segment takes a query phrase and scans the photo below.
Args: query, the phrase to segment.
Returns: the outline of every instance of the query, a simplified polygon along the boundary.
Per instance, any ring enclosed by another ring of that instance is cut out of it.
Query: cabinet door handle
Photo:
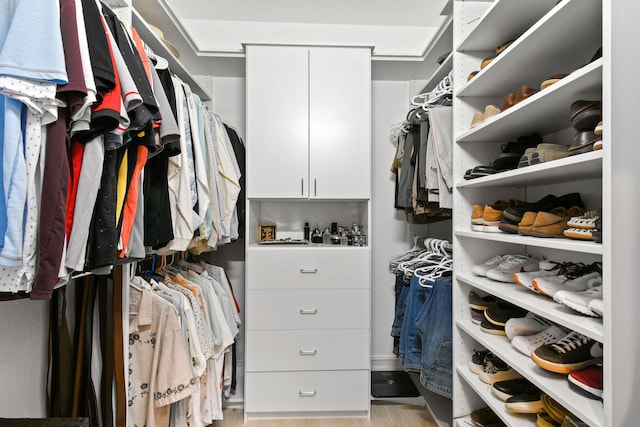
[[[317,179],[314,178],[314,196],[317,196]]]
[[[313,315],[317,314],[317,308],[309,309],[307,309],[301,308],[299,311],[301,315]]]
[[[317,354],[317,350],[316,349],[310,350],[306,350],[300,349],[300,351],[299,352],[301,356],[314,356]]]
[[[302,397],[315,397],[316,395],[316,391],[315,389],[311,391],[307,391],[299,390],[299,396]]]
[[[315,274],[319,271],[318,270],[317,268],[311,269],[300,268],[300,273],[305,274]]]
[[[301,178],[301,196],[304,196],[304,178]]]

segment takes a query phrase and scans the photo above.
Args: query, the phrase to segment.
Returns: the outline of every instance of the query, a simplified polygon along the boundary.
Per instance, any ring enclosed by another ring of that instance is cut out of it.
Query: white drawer
[[[360,248],[311,248],[307,247],[285,248],[249,248],[247,258],[247,285],[249,289],[325,289],[368,288],[370,284],[370,278],[369,249],[365,247]]]
[[[369,369],[369,330],[355,329],[346,330],[288,331],[248,331],[246,343],[246,371],[292,371]]]
[[[370,320],[369,313],[369,289],[346,289],[344,290],[307,290],[303,291],[271,290],[250,290],[246,297],[246,324],[247,330],[276,330],[280,329],[289,330],[316,329],[369,329]]]
[[[359,371],[336,371],[247,373],[245,380],[245,412],[265,412],[334,411],[367,411],[370,397],[369,386],[369,370]]]

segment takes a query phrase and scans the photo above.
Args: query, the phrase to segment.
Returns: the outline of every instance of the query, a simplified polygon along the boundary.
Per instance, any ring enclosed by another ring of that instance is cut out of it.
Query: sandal
[[[599,218],[599,210],[590,210],[579,216],[570,218],[570,219],[567,223],[568,228],[588,229],[592,229],[596,228],[596,222]]]
[[[572,227],[564,230],[563,235],[570,238],[582,240],[593,240],[592,232],[595,229],[589,229]]]

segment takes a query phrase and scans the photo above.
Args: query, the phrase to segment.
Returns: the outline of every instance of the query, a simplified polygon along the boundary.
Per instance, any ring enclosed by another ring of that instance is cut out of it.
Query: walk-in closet
[[[635,218],[640,205],[634,102],[640,5],[623,0],[537,0],[261,1],[194,0],[8,0],[0,8],[0,176],[0,392],[0,425],[100,427],[370,426],[461,427],[467,426],[624,427],[640,424],[634,391],[639,382],[639,292],[634,280],[640,235]]]

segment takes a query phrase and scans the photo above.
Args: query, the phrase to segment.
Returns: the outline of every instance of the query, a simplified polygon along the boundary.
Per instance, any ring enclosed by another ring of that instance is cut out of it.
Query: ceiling
[[[165,0],[178,18],[204,19],[234,21],[245,21],[332,24],[399,26],[420,26],[433,27],[440,23],[440,12],[446,0],[280,0],[274,1],[254,0]]]
[[[212,74],[217,76],[244,77],[244,56],[243,45],[252,43],[372,46],[373,78],[380,80],[411,80],[418,71],[426,49],[445,17],[440,14],[448,0],[206,0],[133,0],[133,5],[147,21],[162,29],[165,37],[179,49],[181,61],[196,74]]]

